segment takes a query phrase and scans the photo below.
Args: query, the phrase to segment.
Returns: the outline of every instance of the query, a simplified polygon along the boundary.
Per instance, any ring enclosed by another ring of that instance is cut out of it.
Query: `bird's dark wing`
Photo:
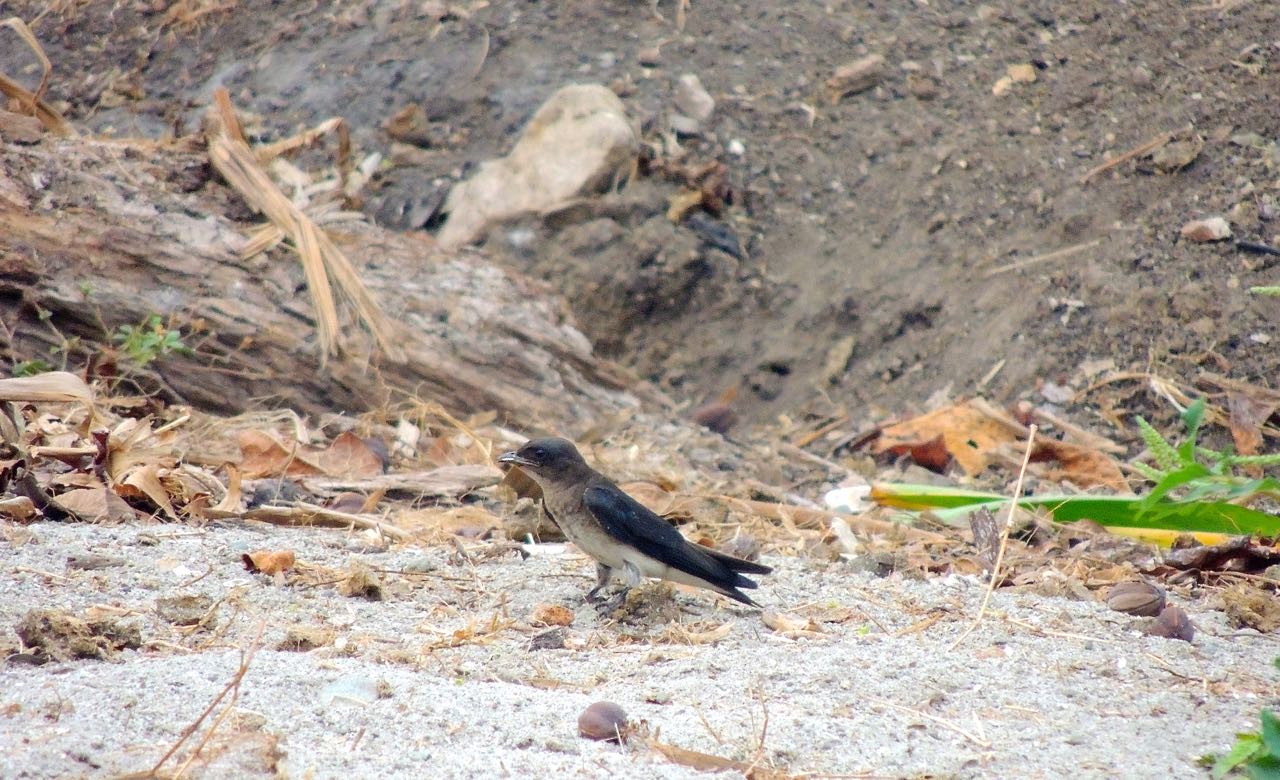
[[[622,543],[633,547],[648,556],[719,587],[730,589],[743,585],[744,580],[728,565],[702,548],[689,542],[669,523],[639,503],[613,484],[602,481],[585,488],[583,498],[584,504],[607,533]]]

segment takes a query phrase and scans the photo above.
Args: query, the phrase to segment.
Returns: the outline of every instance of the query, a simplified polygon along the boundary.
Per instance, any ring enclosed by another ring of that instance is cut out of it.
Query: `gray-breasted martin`
[[[559,437],[530,440],[518,450],[498,457],[498,463],[517,465],[543,489],[543,509],[570,541],[597,561],[597,585],[586,596],[591,601],[608,583],[615,570],[624,576],[625,587],[611,603],[620,603],[628,590],[641,582],[643,577],[653,577],[713,590],[745,604],[758,607],[740,588],[755,589],[758,584],[741,573],[769,574],[772,567],[742,560],[686,540],[672,525],[621,490],[615,484],[589,466],[572,443]]]

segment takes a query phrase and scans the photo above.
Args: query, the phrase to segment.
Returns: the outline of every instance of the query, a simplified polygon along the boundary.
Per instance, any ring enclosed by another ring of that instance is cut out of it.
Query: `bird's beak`
[[[510,464],[522,466],[530,466],[534,465],[531,461],[521,456],[516,451],[512,451],[503,454],[497,458],[497,462],[503,464]]]

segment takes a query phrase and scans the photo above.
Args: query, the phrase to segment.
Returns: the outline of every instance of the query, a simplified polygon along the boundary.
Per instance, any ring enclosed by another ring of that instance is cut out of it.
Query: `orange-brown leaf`
[[[293,567],[295,563],[295,553],[289,550],[275,551],[263,551],[253,552],[242,555],[242,561],[248,571],[273,575],[283,572]]]
[[[947,452],[953,457],[966,474],[975,475],[985,469],[1000,446],[1025,440],[1027,430],[1010,416],[980,399],[972,399],[884,428],[871,446],[872,452],[877,454],[908,451],[926,445],[940,436]],[[920,453],[926,458],[937,453],[927,448]]]

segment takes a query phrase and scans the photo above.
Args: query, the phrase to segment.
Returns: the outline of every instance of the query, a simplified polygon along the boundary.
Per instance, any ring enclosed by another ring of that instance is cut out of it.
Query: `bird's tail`
[[[772,573],[772,567],[739,558],[708,548],[706,550],[711,556],[734,572],[762,575]],[[753,583],[747,587],[756,587]]]

